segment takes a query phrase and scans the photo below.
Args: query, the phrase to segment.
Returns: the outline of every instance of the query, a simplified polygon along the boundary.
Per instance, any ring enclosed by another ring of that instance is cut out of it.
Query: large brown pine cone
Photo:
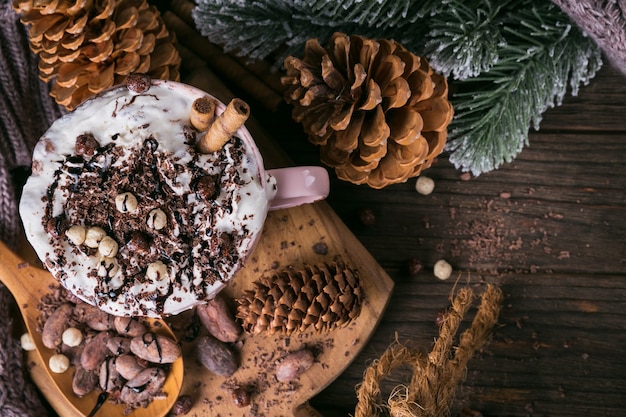
[[[50,92],[58,103],[71,110],[88,97],[116,84],[122,84],[129,73],[145,73],[156,79],[179,80],[180,57],[173,43],[174,39],[165,26],[157,9],[142,0],[14,0],[13,7],[21,16],[21,21],[29,27],[30,47],[40,58],[39,68],[40,76],[44,81],[54,81]]]
[[[253,334],[264,332],[290,334],[296,331],[303,331],[311,327],[319,331],[327,330],[347,324],[359,315],[362,301],[362,293],[357,271],[339,263],[308,265],[301,269],[287,268],[271,276],[265,276],[254,282],[254,290],[248,290],[237,300],[238,304],[237,317],[242,320],[243,327],[246,332]]]
[[[311,142],[321,146],[321,161],[334,168],[339,178],[358,184],[367,184],[374,188],[382,188],[390,184],[404,182],[432,164],[433,159],[443,151],[447,135],[447,127],[453,117],[453,108],[447,99],[448,89],[446,78],[432,71],[426,59],[416,56],[391,39],[378,41],[336,32],[330,39],[328,48],[324,49],[315,38],[306,43],[303,59],[288,57],[285,61],[286,74],[281,81],[288,87],[284,97],[293,107],[293,119],[301,123]]]

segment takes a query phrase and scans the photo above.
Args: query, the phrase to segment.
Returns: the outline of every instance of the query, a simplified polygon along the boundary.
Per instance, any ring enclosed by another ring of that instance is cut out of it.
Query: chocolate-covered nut
[[[283,358],[277,367],[276,372],[276,377],[279,382],[289,382],[294,380],[311,367],[314,362],[314,357],[311,351],[307,349],[303,349],[289,354]]]
[[[69,327],[69,319],[73,310],[70,305],[66,303],[61,305],[49,316],[44,325],[42,333],[42,342],[44,346],[50,349],[53,349],[61,344],[63,332]]]
[[[81,365],[77,365],[75,369],[74,375],[72,381],[72,390],[77,397],[82,397],[88,394],[95,389],[98,382],[98,374],[95,372],[85,370]]]
[[[111,336],[110,332],[100,332],[89,341],[86,344],[80,356],[80,365],[86,370],[92,371],[100,367],[101,365],[110,353],[110,352],[106,345],[108,340]]]
[[[197,180],[196,187],[197,192],[198,196],[204,200],[211,200],[215,198],[219,190],[218,181],[218,175],[206,175],[201,177]]]
[[[124,380],[122,376],[118,371],[115,366],[117,358],[113,357],[107,357],[102,363],[100,367],[99,378],[99,383],[102,390],[108,392],[113,392],[118,390],[124,385]]]
[[[130,74],[127,78],[125,83],[129,91],[139,94],[143,93],[149,90],[151,83],[151,79],[149,75],[136,73],[134,74]]]
[[[75,150],[76,154],[86,157],[90,157],[94,155],[96,150],[100,147],[99,143],[92,133],[84,133],[86,134],[79,135],[76,139],[75,146]]]
[[[197,307],[197,314],[205,328],[215,337],[223,342],[235,342],[239,337],[242,332],[241,326],[237,323],[224,298],[219,293],[215,298]]]
[[[113,328],[113,324],[114,316],[110,315],[96,307],[86,303],[82,302],[77,304],[74,310],[74,313],[78,320],[88,325],[91,329],[99,331],[105,331]]]
[[[128,250],[137,254],[143,256],[147,255],[150,251],[150,247],[151,245],[149,236],[144,233],[137,231],[135,231],[130,234],[130,238],[126,244]]]
[[[68,226],[67,218],[63,215],[53,217],[48,220],[46,224],[46,231],[52,236],[56,238],[63,236],[69,225]]]
[[[130,380],[134,378],[146,368],[139,363],[136,357],[132,355],[124,354],[117,357],[115,361],[115,366],[120,375],[127,380]]]
[[[132,352],[137,356],[150,362],[159,364],[172,363],[178,359],[182,353],[180,346],[171,339],[149,331],[141,336],[134,337],[131,341],[130,347]]]
[[[120,398],[125,404],[136,404],[150,400],[152,396],[159,393],[163,386],[166,378],[165,372],[159,368],[147,368],[124,385],[121,391]]]
[[[114,321],[114,325],[116,330],[120,335],[125,336],[134,337],[143,335],[147,330],[145,326],[136,318],[126,317],[115,317]]]
[[[196,346],[199,359],[204,366],[210,371],[218,375],[230,377],[238,368],[238,362],[235,353],[230,349],[228,345],[209,335],[200,338]]]
[[[130,353],[130,338],[123,337],[119,336],[113,336],[107,341],[106,345],[109,350],[115,355],[121,355],[125,354]]]

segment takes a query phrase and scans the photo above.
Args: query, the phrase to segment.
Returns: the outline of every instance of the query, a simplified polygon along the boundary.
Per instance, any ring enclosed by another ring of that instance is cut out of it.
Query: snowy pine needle
[[[549,108],[560,104],[567,92],[576,95],[581,84],[588,84],[602,65],[600,48],[576,27],[562,11],[549,0],[344,0],[196,0],[197,7],[193,11],[194,22],[202,34],[226,50],[252,60],[272,58],[278,69],[289,54],[301,58],[307,39],[316,38],[324,46],[335,31],[378,39],[395,39],[415,54],[428,57],[432,67],[450,78],[451,91],[450,99],[455,109],[455,117],[450,126],[447,149],[450,153],[450,160],[457,168],[477,175],[493,170],[514,159],[528,143],[530,127],[538,129],[543,113]]]

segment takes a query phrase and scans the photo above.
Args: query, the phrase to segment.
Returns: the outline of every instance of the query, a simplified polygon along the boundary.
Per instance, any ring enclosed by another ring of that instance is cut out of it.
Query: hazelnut
[[[138,202],[136,198],[132,193],[128,192],[118,194],[115,198],[115,202],[116,208],[120,213],[125,213],[132,212],[136,210],[138,205]]]
[[[430,177],[424,176],[419,176],[416,182],[416,183],[415,187],[417,192],[423,195],[428,195],[432,193],[435,187],[435,183],[434,182]]]
[[[436,277],[441,280],[447,280],[451,275],[453,270],[451,265],[446,261],[442,259],[435,263],[433,272],[435,276]]]
[[[112,277],[116,275],[119,269],[119,264],[115,258],[104,258],[100,263],[98,270],[98,275],[102,277]]]
[[[156,230],[160,230],[164,228],[167,224],[167,217],[164,211],[160,209],[154,209],[149,212],[146,222],[148,227]]]
[[[82,332],[78,329],[74,327],[69,327],[63,332],[62,336],[62,340],[65,345],[71,347],[75,347],[81,344],[83,337]]]
[[[84,226],[80,225],[73,225],[64,233],[70,242],[77,246],[81,245],[85,242],[87,230]]]
[[[166,279],[168,275],[168,269],[166,265],[161,261],[157,261],[148,265],[146,272],[146,277],[154,282],[160,281]]]
[[[36,349],[36,347],[30,333],[26,332],[20,337],[20,343],[23,350],[28,351],[32,351]]]
[[[106,232],[102,228],[98,227],[91,227],[87,229],[84,243],[87,247],[97,249],[102,239],[106,236]]]
[[[49,367],[52,372],[57,373],[63,373],[69,369],[70,362],[68,357],[62,354],[55,354],[50,357],[49,362]]]
[[[98,250],[102,256],[109,258],[115,257],[117,255],[119,246],[117,242],[112,238],[108,236],[103,237],[98,246]]]
[[[76,138],[75,147],[76,154],[83,156],[90,157],[94,155],[96,150],[100,145],[92,133],[85,133],[80,135]]]

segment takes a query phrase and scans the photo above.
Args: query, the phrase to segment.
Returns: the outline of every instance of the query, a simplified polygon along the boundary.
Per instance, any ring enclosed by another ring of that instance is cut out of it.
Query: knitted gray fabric
[[[15,250],[20,225],[17,209],[18,190],[31,162],[31,150],[42,133],[46,130],[50,123],[61,115],[61,111],[48,94],[48,89],[38,78],[37,61],[29,49],[25,30],[11,6],[11,1],[0,0],[0,195],[0,239]],[[23,360],[23,353],[17,340],[13,336],[12,329],[16,311],[12,297],[6,288],[0,284],[0,417],[45,416],[50,413],[27,375]]]
[[[626,75],[626,0],[553,0],[580,28],[585,33],[594,40],[603,51],[613,66]]]

